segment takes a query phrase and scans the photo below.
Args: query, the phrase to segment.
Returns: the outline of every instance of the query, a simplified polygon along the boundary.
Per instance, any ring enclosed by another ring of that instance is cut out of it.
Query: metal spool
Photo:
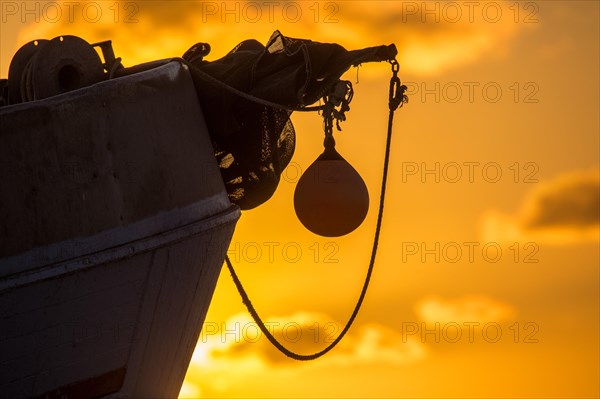
[[[39,40],[28,43],[21,48],[14,57],[9,70],[9,99],[11,104],[42,99],[84,87],[94,84],[104,79],[104,66],[99,56],[93,47],[83,39],[75,36],[61,36],[50,40]]]
[[[29,62],[39,49],[43,47],[49,40],[35,40],[23,45],[17,52],[10,63],[8,75],[8,96],[10,104],[15,104],[24,101],[21,93],[23,92],[22,87],[22,78]]]
[[[104,69],[101,59],[92,46],[84,40],[75,36],[62,36],[53,39],[40,49],[32,60],[31,80],[33,87],[34,99],[41,99],[91,85],[104,79]]]

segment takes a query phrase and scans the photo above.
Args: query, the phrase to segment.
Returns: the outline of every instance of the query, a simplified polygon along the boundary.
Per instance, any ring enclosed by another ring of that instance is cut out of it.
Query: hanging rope
[[[385,150],[384,163],[378,214],[371,256],[369,266],[361,292],[353,311],[344,328],[335,340],[322,350],[309,355],[299,354],[288,349],[277,340],[266,327],[262,319],[251,302],[236,273],[228,256],[225,259],[227,266],[244,304],[262,332],[267,338],[277,349],[290,358],[301,361],[313,360],[322,356],[331,350],[341,341],[352,325],[360,309],[365,297],[373,271],[378,245],[383,216],[384,205],[390,153],[393,119],[394,111],[409,100],[405,94],[406,86],[402,85],[397,75],[399,69],[399,65],[396,60],[390,60],[393,75],[390,81],[389,100],[389,113],[386,146]]]

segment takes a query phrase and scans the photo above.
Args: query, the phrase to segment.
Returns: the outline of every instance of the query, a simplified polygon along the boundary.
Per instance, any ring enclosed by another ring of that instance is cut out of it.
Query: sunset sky
[[[379,398],[430,397],[600,397],[599,251],[600,143],[600,3],[596,1],[479,2],[365,1],[229,2],[165,1],[27,2],[2,0],[0,77],[7,77],[10,60],[19,47],[31,40],[73,34],[92,42],[109,39],[126,66],[182,54],[197,41],[211,43],[210,61],[223,56],[238,43],[251,37],[265,44],[275,29],[288,36],[342,44],[348,50],[393,43],[399,48],[400,77],[409,89],[410,103],[396,113],[384,220],[374,274],[361,312],[345,340],[324,358],[310,362],[295,362],[278,353],[259,332],[247,312],[226,269],[221,274],[199,343],[179,397],[375,397]],[[273,198],[255,210],[243,212],[228,252],[258,312],[274,326],[283,343],[304,354],[320,350],[341,331],[355,304],[367,269],[375,226],[385,144],[389,64],[364,64],[344,76],[353,83],[355,95],[342,132],[335,133],[338,151],[361,173],[369,189],[371,205],[366,221],[352,234],[334,239],[319,237],[306,230],[294,215],[293,192],[300,175],[322,151],[322,119],[314,113],[292,115],[297,137],[296,153]]]

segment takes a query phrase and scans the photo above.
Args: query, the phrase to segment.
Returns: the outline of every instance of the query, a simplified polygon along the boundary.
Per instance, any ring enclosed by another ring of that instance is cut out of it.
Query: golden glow
[[[76,11],[74,20],[48,21],[3,14],[1,76],[6,77],[10,58],[21,45],[31,40],[73,33],[91,42],[109,39],[126,66],[181,54],[198,41],[211,43],[210,61],[224,55],[240,41],[253,38],[264,43],[277,28],[285,35],[341,44],[350,49],[393,43],[399,47],[400,77],[411,86],[410,103],[396,114],[385,217],[373,281],[360,316],[342,344],[319,361],[297,363],[276,352],[263,337],[259,339],[227,272],[222,273],[180,397],[599,397],[599,232],[597,215],[587,212],[531,225],[544,208],[543,198],[570,198],[565,204],[597,204],[599,153],[599,4],[595,2],[410,2],[390,1],[278,2],[270,21],[266,2],[136,2],[99,2],[104,16],[93,24]],[[241,216],[229,253],[256,307],[289,347],[306,354],[323,348],[342,328],[359,293],[371,250],[385,141],[389,64],[362,65],[352,107],[342,132],[335,133],[339,152],[361,173],[369,189],[372,207],[359,230],[341,239],[324,239],[304,230],[293,212],[293,190],[300,174],[322,151],[321,119],[316,115],[292,115],[298,138],[296,154],[272,201]],[[263,17],[254,22],[240,13],[250,4],[263,5]],[[281,13],[286,3],[302,9],[298,21]],[[580,183],[589,185],[589,195],[568,196]],[[462,17],[456,22],[448,3],[461,5]],[[492,3],[501,8],[501,19],[496,19]],[[298,326],[303,336],[297,342],[292,334]],[[478,323],[469,342],[469,323]],[[345,78],[356,81],[356,71],[351,69]],[[123,20],[133,10],[136,23]],[[475,5],[471,21],[466,3]],[[112,5],[121,10],[116,23]],[[558,207],[558,216],[572,214]]]

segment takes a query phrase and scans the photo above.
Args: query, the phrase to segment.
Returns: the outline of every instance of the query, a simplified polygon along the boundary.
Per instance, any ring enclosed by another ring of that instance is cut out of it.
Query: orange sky
[[[2,1],[0,77],[6,77],[13,52],[29,40],[73,33],[91,42],[109,38],[126,65],[180,55],[197,41],[210,42],[213,52],[208,58],[217,59],[242,40],[254,38],[264,43],[276,28],[289,36],[339,43],[350,49],[393,43],[399,47],[400,76],[410,89],[410,103],[396,114],[384,223],[375,272],[362,310],[346,340],[323,359],[301,364],[279,355],[256,331],[226,271],[222,274],[180,397],[599,397],[599,135],[599,2],[420,2],[379,1],[217,2],[75,2],[71,19],[65,3],[28,2],[29,14],[20,2]],[[322,140],[321,119],[316,115],[293,115],[298,140],[295,157],[275,196],[262,207],[242,214],[229,253],[259,313],[277,325],[284,343],[306,353],[322,348],[342,327],[354,306],[368,263],[377,210],[372,205],[365,223],[351,235],[329,240],[306,231],[293,214],[293,196],[298,170],[306,169],[320,153]],[[364,176],[373,205],[378,197],[385,138],[389,65],[362,65],[350,113],[336,137],[338,150]],[[354,68],[346,78],[356,81]]]

